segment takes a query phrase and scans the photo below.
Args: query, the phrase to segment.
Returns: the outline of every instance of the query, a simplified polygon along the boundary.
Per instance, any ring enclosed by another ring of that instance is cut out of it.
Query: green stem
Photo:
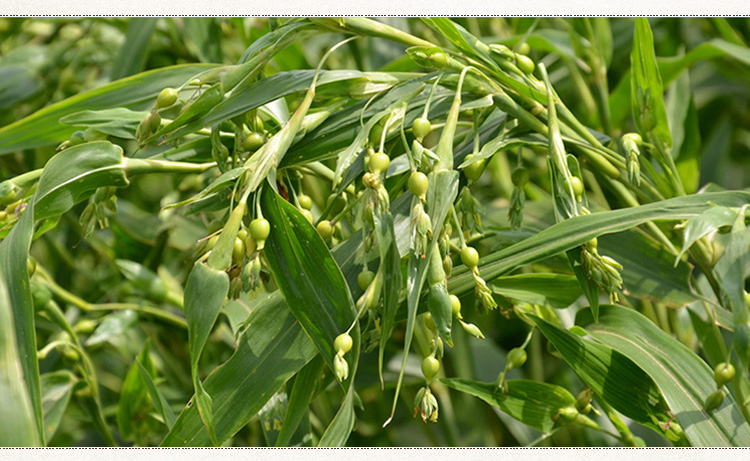
[[[124,167],[126,172],[130,175],[154,173],[202,173],[216,166],[215,162],[200,164],[181,162],[177,162],[158,160],[138,159],[126,158]]]
[[[45,285],[52,293],[65,302],[80,308],[83,312],[131,309],[151,316],[159,318],[182,328],[187,329],[187,323],[183,318],[169,312],[154,307],[132,304],[121,303],[105,304],[93,304],[88,302],[59,286],[43,268],[37,265],[37,272]]]

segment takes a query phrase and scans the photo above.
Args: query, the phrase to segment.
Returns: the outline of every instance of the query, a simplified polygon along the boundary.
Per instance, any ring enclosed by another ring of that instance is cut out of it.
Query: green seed
[[[312,214],[309,210],[305,209],[303,209],[299,211],[301,212],[301,213],[310,224],[313,224],[314,219]]]
[[[246,136],[242,142],[242,146],[244,150],[250,152],[254,152],[260,148],[265,142],[263,137],[260,133],[254,132]]]
[[[415,119],[412,125],[412,131],[415,137],[419,139],[422,139],[430,133],[431,129],[431,122],[427,118],[421,117],[416,119]]]
[[[325,240],[329,239],[333,234],[334,230],[330,222],[330,221],[325,220],[318,223],[316,228],[321,237]]]
[[[513,184],[518,187],[523,187],[529,180],[529,172],[526,168],[522,167],[518,167],[513,170],[511,177]]]
[[[334,348],[339,354],[343,355],[350,351],[353,345],[353,341],[351,337],[348,333],[343,333],[335,338],[334,344]]]
[[[578,410],[573,406],[565,407],[559,410],[559,416],[563,421],[568,422],[572,422],[576,420],[579,414]]]
[[[526,74],[532,74],[535,68],[535,65],[532,59],[522,54],[516,54],[516,63],[519,69]]]
[[[459,317],[460,319],[461,311],[461,304],[459,298],[455,295],[451,294],[450,296],[452,311],[453,316],[455,317]]]
[[[247,229],[243,229],[240,229],[237,236],[244,241],[245,240],[246,240],[249,234],[248,233]]]
[[[255,252],[257,247],[257,243],[255,239],[251,238],[253,237],[249,235],[245,238],[245,247],[246,255],[249,257]]]
[[[512,348],[508,353],[506,357],[506,369],[511,369],[518,368],[524,365],[527,359],[527,354],[524,349],[520,348]]]
[[[249,230],[251,236],[254,240],[258,241],[262,240],[266,240],[270,233],[270,224],[266,219],[262,218],[256,218],[250,223]]]
[[[480,178],[484,170],[485,160],[481,159],[470,164],[463,169],[465,175],[467,179],[471,181],[475,181]],[[474,157],[474,154],[470,154],[466,156],[466,160],[469,160]]]
[[[531,52],[530,46],[527,42],[523,42],[517,46],[517,52],[522,55],[527,55]]]
[[[723,402],[725,395],[722,390],[717,390],[710,395],[706,400],[705,405],[705,411],[709,413],[719,408]]]
[[[246,250],[244,241],[241,238],[237,237],[234,244],[233,251],[233,260],[235,264],[240,265],[244,258],[245,254],[245,250]]]
[[[372,155],[369,162],[369,166],[372,172],[377,175],[387,170],[390,164],[390,159],[385,153],[379,152]]]
[[[735,375],[735,370],[734,366],[730,363],[721,363],[716,366],[714,373],[714,378],[716,383],[718,387],[721,387],[730,382],[731,382]]]
[[[432,380],[439,370],[440,366],[440,362],[433,356],[427,356],[423,361],[421,365],[421,369],[424,376],[427,382],[431,382]]]
[[[157,132],[160,126],[161,122],[161,117],[158,113],[154,112],[152,112],[148,117],[148,119],[149,127],[152,133],[153,133]]]
[[[445,53],[437,52],[430,55],[429,59],[433,66],[437,68],[443,68],[447,65],[448,61],[448,57]]]
[[[588,250],[592,251],[597,249],[598,245],[598,239],[596,238],[594,238],[590,240],[585,244]]]
[[[365,270],[358,275],[357,280],[358,285],[361,290],[366,290],[375,278],[375,274],[371,271]]]
[[[413,171],[408,181],[408,186],[411,192],[416,196],[421,198],[425,198],[429,185],[429,181],[427,177],[424,173],[417,171]]]
[[[211,251],[217,242],[219,238],[219,235],[214,235],[207,241],[206,248],[207,251]]]
[[[304,209],[309,210],[311,209],[313,204],[312,200],[309,196],[302,194],[298,195],[298,199],[300,206]]]
[[[572,176],[565,180],[565,188],[567,192],[572,188],[576,198],[580,198],[583,193],[583,185],[580,179],[576,176]]]
[[[479,256],[477,250],[472,247],[465,246],[461,251],[460,257],[462,262],[472,271],[478,266]]]
[[[173,105],[177,101],[178,97],[178,93],[175,89],[171,88],[164,88],[159,94],[154,108],[158,109],[165,108]]]

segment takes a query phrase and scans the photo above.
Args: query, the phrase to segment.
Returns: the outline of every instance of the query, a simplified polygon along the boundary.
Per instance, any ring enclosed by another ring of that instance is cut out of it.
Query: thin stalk
[[[187,322],[183,318],[169,312],[154,307],[125,303],[97,304],[93,304],[88,302],[59,286],[43,268],[37,265],[37,273],[42,277],[42,281],[51,292],[66,303],[73,305],[85,312],[116,310],[124,310],[128,309],[137,311],[141,313],[156,317],[187,330]]]

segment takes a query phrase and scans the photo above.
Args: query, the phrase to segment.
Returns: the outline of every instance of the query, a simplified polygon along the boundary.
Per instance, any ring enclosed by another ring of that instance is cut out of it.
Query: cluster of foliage
[[[744,19],[520,18],[284,18],[0,19],[0,268],[0,445],[276,446],[407,445],[501,445],[750,446],[750,298],[745,290],[750,267],[748,218],[750,163],[750,22]]]

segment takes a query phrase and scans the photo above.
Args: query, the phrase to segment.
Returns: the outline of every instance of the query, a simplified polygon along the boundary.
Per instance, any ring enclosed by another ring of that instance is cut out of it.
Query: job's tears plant
[[[381,21],[365,18],[141,18],[137,19],[3,20],[0,71],[34,83],[0,89],[0,155],[0,341],[1,444],[5,445],[318,446],[365,445],[615,445],[750,446],[748,378],[750,323],[746,276],[749,245],[746,181],[722,173],[723,164],[747,173],[746,151],[748,24],[720,19],[401,18]],[[687,23],[700,25],[689,39],[676,34]],[[70,40],[84,33],[98,48]],[[692,68],[699,69],[703,85],[691,84]],[[42,51],[42,64],[29,58],[32,48]]]

